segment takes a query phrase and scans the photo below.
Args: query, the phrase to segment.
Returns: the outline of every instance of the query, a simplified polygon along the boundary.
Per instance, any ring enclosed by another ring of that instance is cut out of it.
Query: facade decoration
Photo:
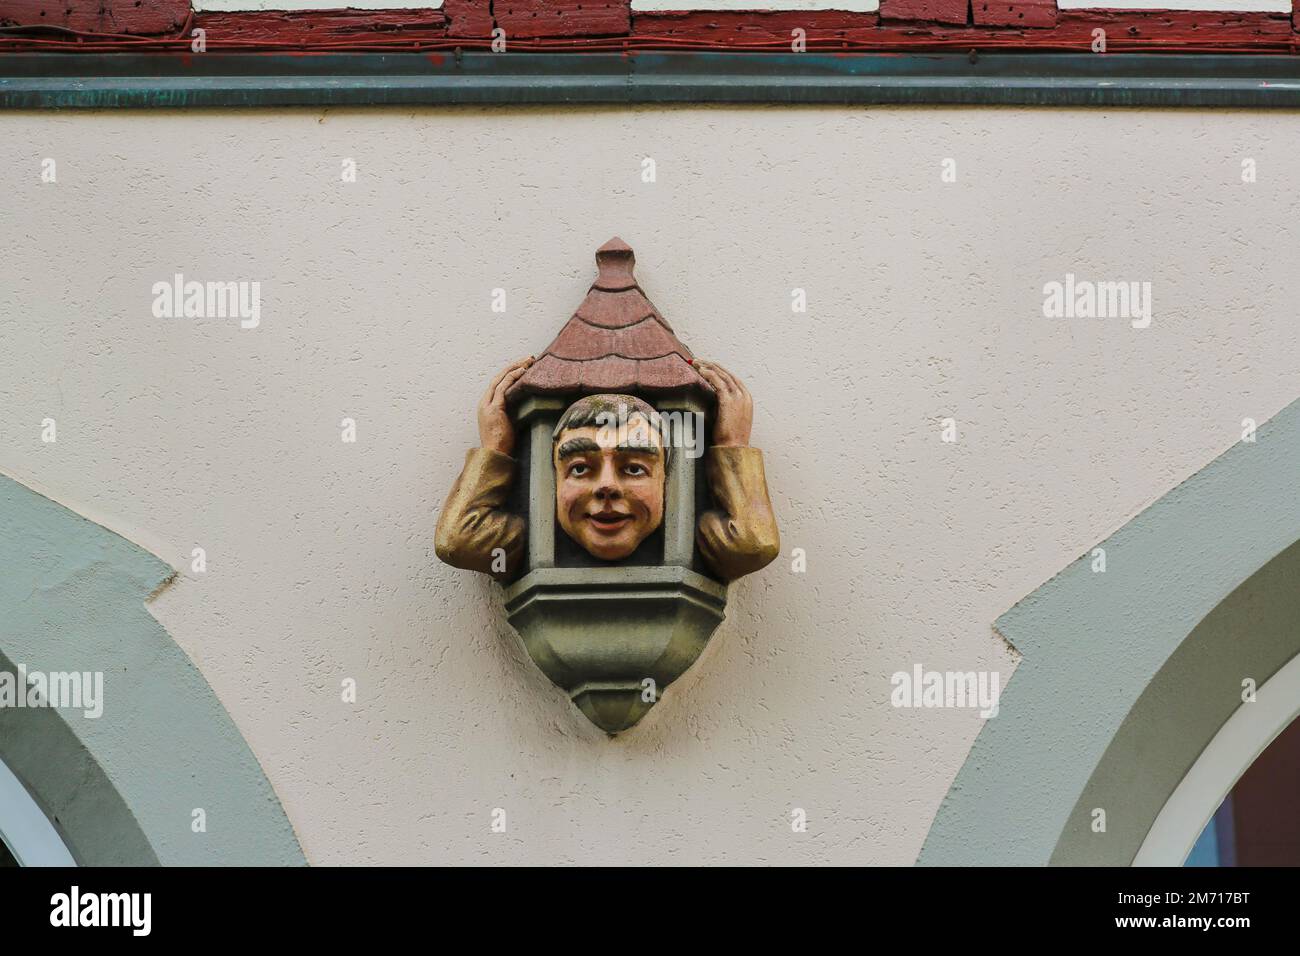
[[[478,408],[480,447],[471,450],[439,518],[435,552],[452,566],[483,572],[506,584],[506,610],[532,658],[592,722],[613,735],[637,723],[699,655],[724,615],[728,582],[766,566],[779,552],[779,535],[766,487],[762,453],[750,445],[753,401],[741,380],[719,364],[697,361],[637,285],[632,249],[616,237],[597,251],[598,276],[581,305],[540,357],[519,360],[495,376]]]

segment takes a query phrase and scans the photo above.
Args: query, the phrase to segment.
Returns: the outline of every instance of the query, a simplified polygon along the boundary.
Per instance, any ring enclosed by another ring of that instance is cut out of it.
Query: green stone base
[[[506,589],[506,612],[533,660],[550,679],[568,692],[575,705],[598,727],[614,735],[636,724],[663,695],[665,689],[693,664],[724,617],[727,587],[687,568],[667,567],[538,568]]]

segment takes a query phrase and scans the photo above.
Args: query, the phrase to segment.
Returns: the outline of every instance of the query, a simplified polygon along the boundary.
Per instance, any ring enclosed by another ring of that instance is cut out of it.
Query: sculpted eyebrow
[[[590,452],[600,452],[600,446],[593,440],[589,438],[575,438],[564,442],[558,448],[557,455],[559,459]]]
[[[617,446],[616,451],[624,453],[634,453],[654,455],[660,455],[660,451],[659,447],[651,443],[625,443]]]

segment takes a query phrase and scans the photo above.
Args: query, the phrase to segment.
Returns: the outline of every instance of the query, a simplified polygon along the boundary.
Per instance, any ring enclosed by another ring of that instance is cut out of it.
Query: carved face
[[[633,415],[617,425],[588,426],[565,429],[556,438],[553,455],[556,472],[557,520],[566,533],[593,556],[605,560],[617,560],[631,555],[644,539],[661,525],[664,511],[665,461],[661,435],[641,415]]]

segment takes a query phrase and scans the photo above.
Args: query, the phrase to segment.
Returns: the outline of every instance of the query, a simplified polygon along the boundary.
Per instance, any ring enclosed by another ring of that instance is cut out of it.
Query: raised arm
[[[741,381],[718,364],[695,362],[697,369],[715,390],[718,404],[712,444],[706,452],[706,474],[717,508],[702,515],[697,525],[697,541],[704,559],[720,578],[730,581],[760,569],[775,559],[780,550],[779,533],[768,495],[761,450],[749,446],[753,414],[753,400]]]
[[[479,403],[477,416],[481,447],[467,451],[465,464],[445,502],[436,528],[435,552],[442,561],[456,567],[487,573],[499,579],[507,578],[518,568],[524,552],[526,523],[522,517],[506,511],[504,507],[515,479],[514,430],[506,411],[505,396],[511,385],[526,372],[534,358],[528,357],[510,365],[495,377]]]

